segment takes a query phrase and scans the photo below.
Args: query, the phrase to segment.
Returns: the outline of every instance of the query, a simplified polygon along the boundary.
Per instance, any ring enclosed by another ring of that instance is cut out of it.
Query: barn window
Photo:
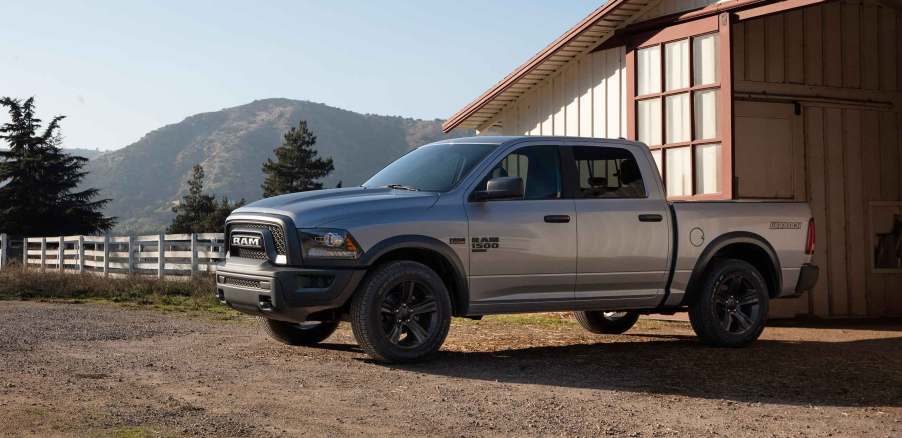
[[[715,195],[722,192],[721,133],[719,127],[719,102],[721,83],[719,67],[719,32],[701,34],[650,43],[635,49],[635,126],[637,139],[650,147],[670,198],[690,198]]]

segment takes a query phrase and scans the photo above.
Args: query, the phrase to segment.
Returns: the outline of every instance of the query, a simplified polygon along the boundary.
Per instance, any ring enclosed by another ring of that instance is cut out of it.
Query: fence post
[[[109,274],[109,255],[110,237],[109,233],[104,234],[104,239],[103,246],[104,244],[103,263],[103,274],[106,278]]]
[[[28,237],[23,237],[23,269],[27,269],[28,267]]]
[[[165,250],[164,246],[165,244],[165,234],[160,232],[158,239],[158,278],[162,280],[165,276]]]
[[[84,236],[78,236],[78,243],[77,241],[78,249],[77,253],[78,263],[78,269],[77,267],[79,273],[83,273],[85,265],[84,260],[85,253],[84,248]]]
[[[191,243],[190,247],[191,253],[191,274],[192,276],[198,273],[198,238],[196,233],[191,233]]]
[[[7,265],[8,249],[9,243],[7,234],[3,233],[0,233],[0,269],[2,269]]]
[[[128,235],[128,271],[129,275],[134,274],[134,268],[135,264],[134,259],[134,251],[135,235]]]
[[[41,239],[40,254],[40,263],[41,271],[44,272],[46,268],[46,237],[42,237]]]
[[[65,236],[61,236],[57,239],[59,240],[57,260],[58,262],[58,269],[61,273],[65,271]]]

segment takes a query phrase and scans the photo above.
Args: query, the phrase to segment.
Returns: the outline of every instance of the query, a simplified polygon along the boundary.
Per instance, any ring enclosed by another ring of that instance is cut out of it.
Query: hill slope
[[[219,111],[190,116],[181,122],[163,127],[147,134],[140,140],[124,148],[95,157],[86,167],[89,172],[83,185],[100,188],[103,197],[112,198],[107,214],[119,217],[118,232],[159,232],[171,220],[170,206],[183,196],[182,186],[188,177],[192,166],[199,163],[205,168],[208,191],[235,199],[244,198],[249,201],[261,198],[262,164],[281,143],[283,133],[303,118],[317,137],[317,149],[321,156],[334,158],[335,171],[323,181],[326,187],[335,186],[339,180],[346,186],[360,184],[385,165],[412,148],[447,136],[441,133],[439,120],[427,121],[397,117],[361,114],[311,102],[285,99],[266,99]],[[455,136],[471,134],[463,131]]]

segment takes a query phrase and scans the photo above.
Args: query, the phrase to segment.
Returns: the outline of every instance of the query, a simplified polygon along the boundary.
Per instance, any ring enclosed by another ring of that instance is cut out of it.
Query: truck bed
[[[802,202],[746,200],[736,201],[671,202],[674,221],[675,259],[671,261],[674,268],[669,295],[666,302],[669,306],[679,304],[690,282],[695,265],[720,248],[717,242],[736,237],[758,240],[770,248],[776,257],[779,268],[778,277],[779,291],[775,293],[775,297],[793,296],[802,265],[810,261],[810,255],[805,254],[808,222],[811,217],[810,206]]]

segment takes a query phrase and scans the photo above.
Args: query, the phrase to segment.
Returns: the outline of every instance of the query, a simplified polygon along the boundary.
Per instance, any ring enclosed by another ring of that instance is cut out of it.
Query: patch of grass
[[[155,278],[138,276],[104,278],[98,275],[88,274],[63,273],[52,271],[41,272],[34,269],[25,270],[14,266],[0,270],[0,299],[41,300],[66,300],[119,303],[127,306],[148,307],[169,312],[202,313],[212,313],[225,319],[234,318],[239,313],[220,304],[214,297],[215,282],[212,276],[207,275],[195,276],[189,279],[160,280]]]

